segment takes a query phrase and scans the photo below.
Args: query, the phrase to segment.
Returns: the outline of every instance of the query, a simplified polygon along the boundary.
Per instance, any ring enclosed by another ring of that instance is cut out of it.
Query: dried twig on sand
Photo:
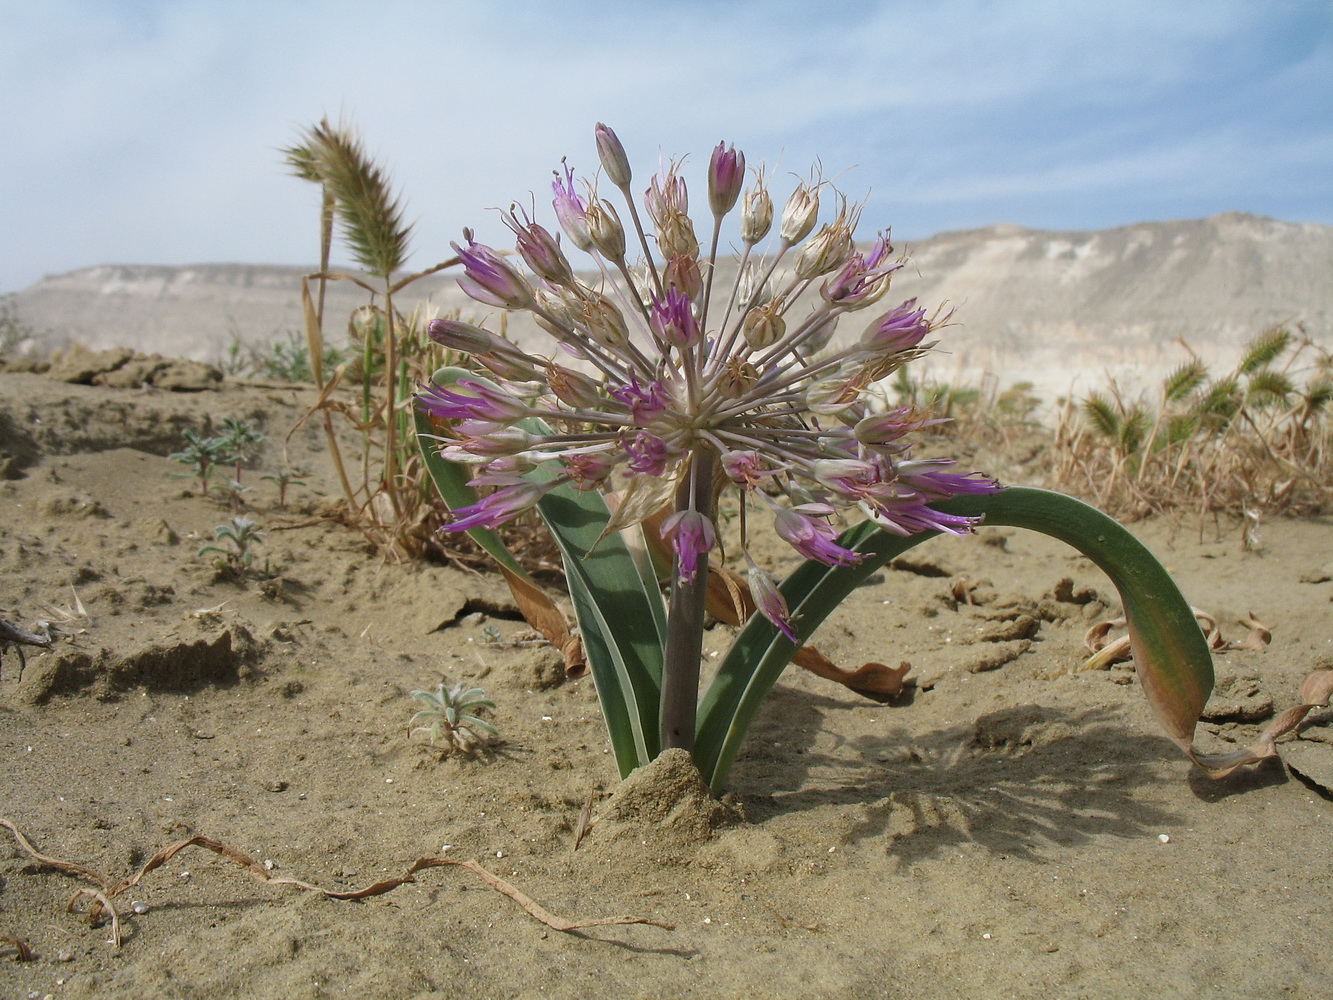
[[[70,912],[81,895],[93,898],[88,914],[89,923],[97,923],[106,912],[112,926],[112,941],[118,949],[122,941],[120,918],[113,901],[127,890],[139,884],[144,877],[186,848],[202,847],[237,865],[260,882],[312,891],[337,900],[357,900],[387,893],[404,884],[416,881],[415,874],[425,869],[448,866],[461,867],[474,873],[496,891],[510,898],[535,919],[554,930],[565,932],[603,926],[634,924],[647,924],[672,930],[674,925],[652,919],[627,916],[570,920],[552,914],[523,892],[472,860],[459,860],[436,856],[418,858],[400,876],[380,881],[358,890],[340,891],[323,888],[297,879],[272,876],[263,865],[247,855],[219,841],[203,836],[195,836],[169,845],[155,854],[133,875],[114,884],[104,876],[80,865],[39,853],[12,822],[0,816],[0,825],[9,830],[23,850],[39,863],[93,882],[98,888],[81,888],[71,898],[67,908]]]

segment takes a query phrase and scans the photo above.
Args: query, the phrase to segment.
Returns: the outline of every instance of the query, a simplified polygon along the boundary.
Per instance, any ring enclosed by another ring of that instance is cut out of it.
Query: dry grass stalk
[[[386,173],[370,159],[352,128],[323,121],[303,131],[299,142],[283,152],[295,175],[321,186],[320,270],[303,278],[302,299],[308,355],[319,395],[311,411],[320,414],[344,496],[348,522],[363,532],[383,553],[397,560],[419,557],[432,546],[431,536],[440,516],[427,498],[408,407],[412,387],[450,359],[424,335],[430,317],[419,310],[405,317],[394,306],[394,296],[416,280],[457,264],[455,257],[421,271],[404,274],[412,227],[404,222],[400,199],[393,193]],[[349,334],[361,349],[358,361],[340,366],[327,378],[322,366],[325,349],[325,291],[329,281],[348,281],[365,290],[370,298],[349,322]],[[362,436],[360,484],[353,483],[334,431],[333,414],[349,419]],[[334,230],[338,230],[363,274],[333,271],[329,263]],[[360,387],[359,397],[349,402],[339,390]]]

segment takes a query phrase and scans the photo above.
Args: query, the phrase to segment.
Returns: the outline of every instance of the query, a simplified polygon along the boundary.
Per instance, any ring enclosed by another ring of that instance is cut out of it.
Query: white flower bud
[[[794,245],[804,239],[813,229],[818,217],[819,201],[817,189],[802,182],[791,195],[783,211],[780,226],[780,237],[785,243]]]
[[[753,245],[761,241],[767,234],[771,227],[773,216],[773,207],[771,199],[761,181],[744,195],[742,206],[741,229],[741,239],[748,245]]]

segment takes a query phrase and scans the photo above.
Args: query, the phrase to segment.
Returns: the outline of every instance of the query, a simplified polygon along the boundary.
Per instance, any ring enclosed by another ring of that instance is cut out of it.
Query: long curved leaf
[[[585,656],[577,639],[571,636],[568,620],[551,597],[531,576],[510,551],[496,532],[488,528],[476,527],[465,531],[497,564],[524,618],[556,648],[565,659],[567,675],[572,678],[584,676],[587,671]],[[472,473],[466,466],[442,458],[433,444],[433,428],[427,415],[414,409],[414,419],[419,449],[426,467],[445,505],[452,510],[475,503],[479,498],[469,483]],[[446,367],[438,370],[431,379],[437,384],[446,385],[473,373],[461,368]]]
[[[548,492],[536,506],[561,551],[581,636],[622,776],[653,759],[659,751],[658,708],[666,630],[665,608],[656,580],[618,533],[604,534],[612,514],[598,491],[581,491],[564,484]],[[444,501],[451,509],[476,502],[478,496],[468,483],[471,473],[464,467],[441,458],[427,443],[432,432],[428,417],[418,412],[415,418],[423,456]],[[478,528],[466,532],[503,567],[536,587],[494,531]],[[464,377],[485,381],[477,373],[455,367],[444,367],[431,376],[436,384],[449,385]],[[552,462],[528,474],[535,481],[548,481],[559,473]],[[551,431],[538,420],[524,420],[519,425],[537,434]]]
[[[958,497],[934,505],[946,513],[984,516],[986,524],[1029,528],[1071,544],[1106,572],[1119,592],[1127,615],[1137,673],[1154,713],[1171,738],[1197,761],[1191,742],[1195,725],[1214,683],[1211,656],[1189,606],[1170,577],[1149,551],[1118,522],[1080,501],[1044,490],[1015,486],[987,496]],[[745,734],[760,705],[798,647],[758,615],[741,632],[701,703],[694,760],[716,794],[720,792]],[[845,531],[839,543],[866,556],[857,566],[829,567],[806,561],[782,585],[798,640],[804,643],[819,625],[859,584],[887,561],[936,534],[932,532],[904,538],[885,533],[868,522]]]
[[[581,633],[622,776],[654,759],[660,750],[658,715],[666,630],[662,597],[655,581],[642,575],[641,566],[618,533],[601,534],[611,515],[601,494],[562,486],[550,491],[538,504],[538,509],[560,547]],[[531,475],[535,478],[555,473],[540,468]]]

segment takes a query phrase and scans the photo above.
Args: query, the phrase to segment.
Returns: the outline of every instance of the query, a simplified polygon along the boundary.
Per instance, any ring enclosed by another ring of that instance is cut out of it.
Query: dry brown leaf
[[[1215,617],[1205,611],[1192,607],[1190,608],[1205,635],[1209,648],[1215,651],[1221,651],[1227,648],[1227,643],[1222,637]]]
[[[1275,717],[1253,747],[1224,754],[1200,754],[1191,746],[1188,752],[1192,760],[1214,778],[1225,777],[1242,766],[1279,756],[1275,740],[1294,729],[1314,707],[1328,707],[1333,694],[1333,669],[1322,669],[1310,674],[1303,683],[1299,693],[1300,704],[1287,709]]]
[[[1130,659],[1130,643],[1127,636],[1111,640],[1110,633],[1113,629],[1126,627],[1126,620],[1122,617],[1094,624],[1085,634],[1084,642],[1087,649],[1097,655],[1084,662],[1083,669],[1104,669],[1114,663]],[[1237,623],[1251,629],[1249,636],[1240,642],[1226,640],[1221,634],[1216,618],[1208,612],[1192,607],[1192,611],[1204,634],[1209,648],[1216,652],[1238,649],[1264,651],[1271,641],[1271,630],[1251,616],[1241,619]]]
[[[25,940],[14,935],[8,934],[0,934],[0,941],[8,944],[15,948],[16,952],[15,960],[19,962],[29,962],[34,960],[35,956],[30,947]]]
[[[841,669],[812,646],[803,646],[792,656],[792,662],[818,676],[842,684],[855,692],[880,703],[886,703],[898,697],[904,688],[906,676],[912,666],[905,660],[897,667],[890,667],[882,663],[870,662],[852,671]]]
[[[502,564],[497,563],[519,610],[526,621],[560,652],[564,658],[567,678],[576,679],[584,676],[589,672],[580,639],[572,633],[565,615],[547,594],[534,584]]]
[[[961,575],[952,582],[950,590],[952,598],[959,604],[973,605],[972,591],[976,589],[977,585],[968,575]]]
[[[1111,642],[1102,642],[1097,648],[1097,652],[1082,664],[1081,670],[1100,670],[1107,669],[1115,663],[1129,660],[1132,655],[1132,640],[1127,634]]]
[[[592,789],[589,793],[581,810],[575,827],[572,850],[577,850],[581,842],[593,825],[592,807],[596,797],[596,789]]]
[[[1091,652],[1097,652],[1115,640],[1109,639],[1109,634],[1113,629],[1124,627],[1126,623],[1125,618],[1117,618],[1094,624],[1085,634],[1085,647]]]
[[[1247,617],[1237,620],[1237,623],[1251,630],[1245,640],[1228,644],[1228,648],[1262,652],[1266,650],[1272,639],[1272,633],[1270,628],[1254,618],[1251,612]]]
[[[678,476],[638,477],[631,480],[629,486],[621,492],[610,517],[599,537],[599,541],[611,533],[639,523],[666,507],[675,497]],[[645,532],[646,538],[656,532]]]

